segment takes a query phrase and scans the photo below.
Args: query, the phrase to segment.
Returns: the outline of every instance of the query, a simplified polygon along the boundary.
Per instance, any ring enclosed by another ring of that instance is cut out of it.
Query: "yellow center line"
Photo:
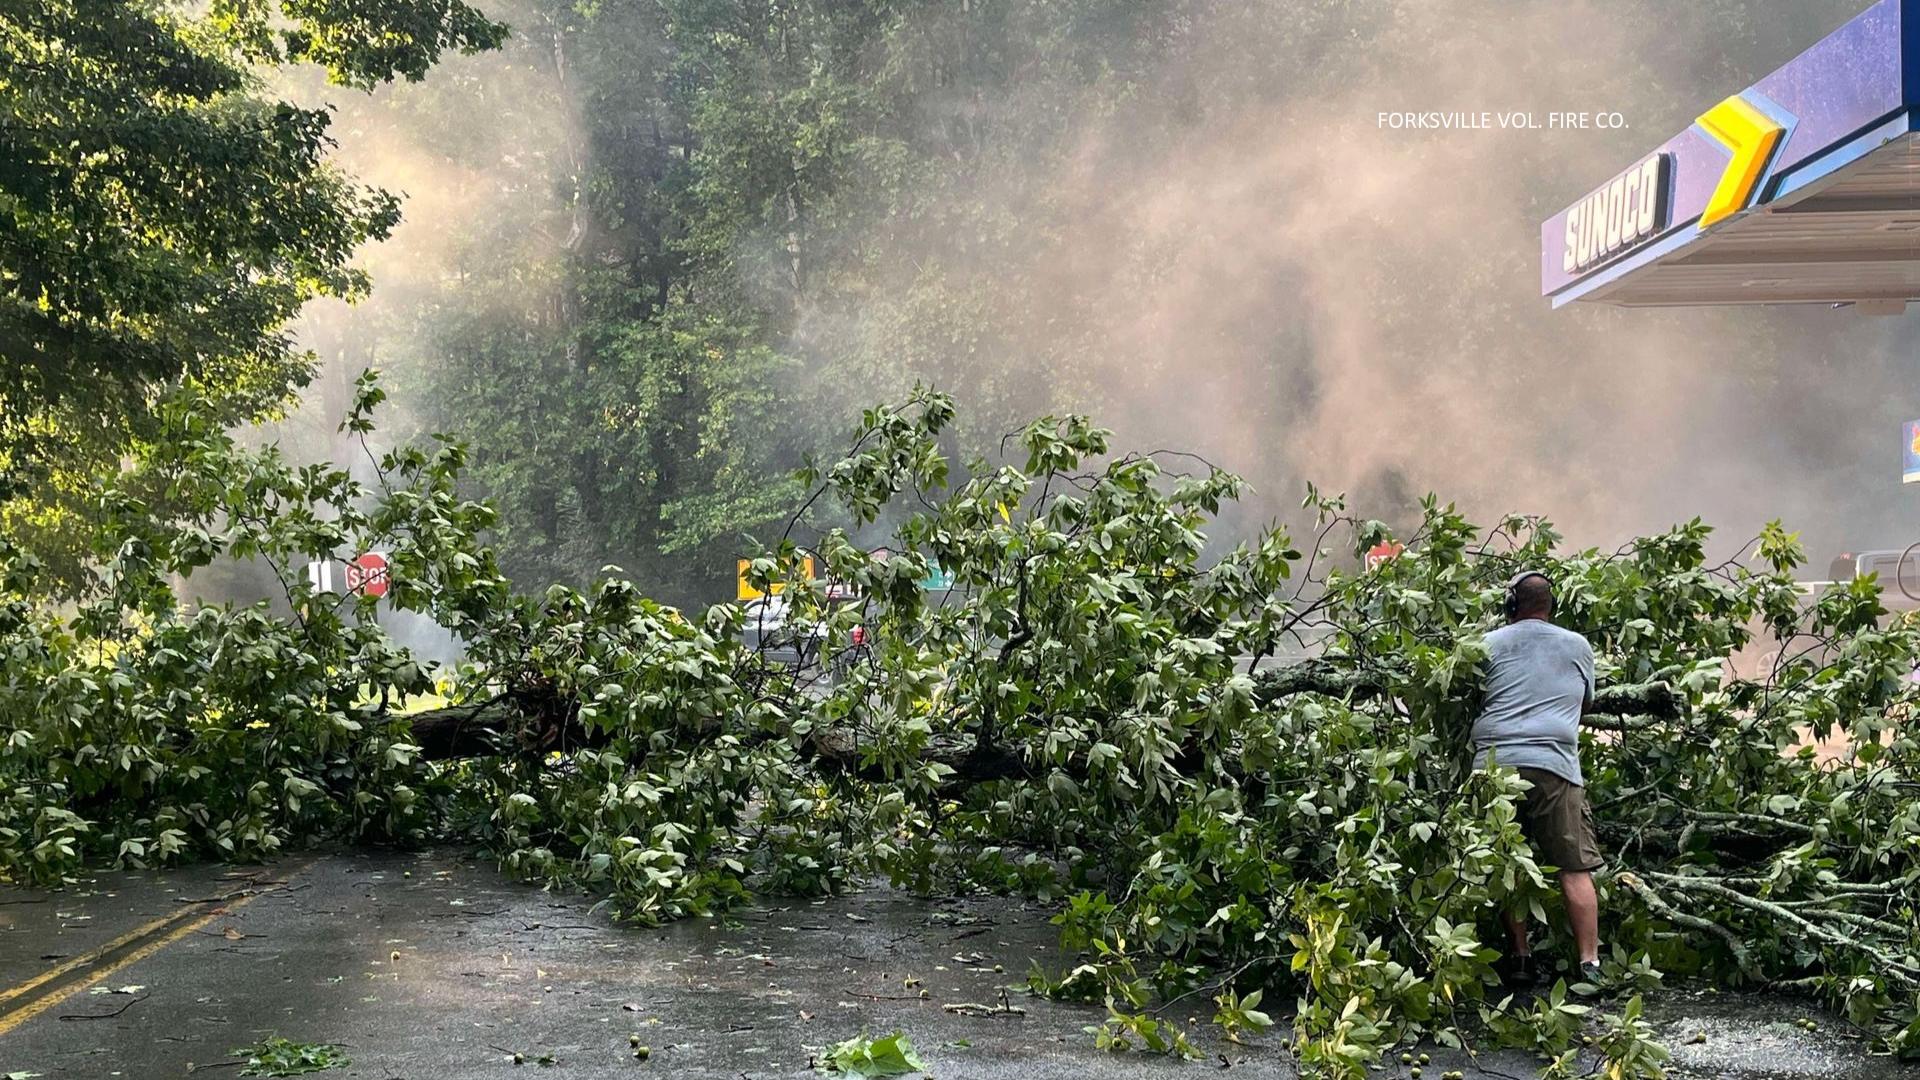
[[[95,949],[71,959],[29,980],[0,993],[0,1004],[25,994],[45,983],[95,961],[101,956],[123,947],[170,924],[194,914],[194,908],[185,908],[142,925]]]
[[[63,976],[94,963],[122,948],[153,935],[159,935],[101,969],[73,982],[70,987],[58,988],[0,1017],[0,1035],[4,1035],[30,1019],[169,945],[246,905],[268,889],[217,903],[211,910],[196,905],[151,921],[93,950],[89,951],[12,988],[0,992],[0,1003],[16,998]],[[309,866],[310,861],[287,873],[287,882]]]

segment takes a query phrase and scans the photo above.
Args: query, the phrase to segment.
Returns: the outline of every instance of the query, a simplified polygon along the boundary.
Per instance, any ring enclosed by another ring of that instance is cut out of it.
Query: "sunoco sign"
[[[1564,236],[1563,271],[1570,273],[1583,271],[1633,248],[1663,231],[1668,226],[1671,159],[1667,153],[1655,153],[1627,170],[1579,202],[1567,213]]]

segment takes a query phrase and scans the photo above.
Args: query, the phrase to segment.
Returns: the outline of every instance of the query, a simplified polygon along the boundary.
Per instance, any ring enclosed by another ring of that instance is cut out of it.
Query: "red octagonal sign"
[[[390,581],[388,560],[382,552],[366,552],[348,563],[346,567],[346,585],[349,591],[357,591],[367,596],[376,598],[383,597],[388,592]]]

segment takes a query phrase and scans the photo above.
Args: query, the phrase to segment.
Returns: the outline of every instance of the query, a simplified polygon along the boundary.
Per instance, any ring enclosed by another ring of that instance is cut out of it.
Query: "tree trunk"
[[[609,740],[603,731],[588,729],[577,721],[577,702],[560,696],[525,690],[478,703],[427,710],[411,716],[412,742],[420,746],[426,760],[445,760],[488,755],[532,754],[603,745]],[[939,784],[942,794],[956,793],[976,784],[1006,779],[1039,779],[1050,767],[1035,765],[1016,747],[968,741],[941,743],[929,749],[922,760],[945,766],[953,772]],[[1379,673],[1357,672],[1336,658],[1319,658],[1299,664],[1262,671],[1256,677],[1255,698],[1265,706],[1298,692],[1363,697],[1385,692]],[[1650,727],[1681,716],[1679,702],[1666,684],[1658,682],[1605,687],[1595,694],[1595,709],[1624,714],[1588,716],[1591,726],[1607,729]],[[897,779],[880,766],[868,763],[854,731],[826,728],[804,738],[799,752],[824,772],[876,781]],[[769,732],[760,742],[781,737]]]

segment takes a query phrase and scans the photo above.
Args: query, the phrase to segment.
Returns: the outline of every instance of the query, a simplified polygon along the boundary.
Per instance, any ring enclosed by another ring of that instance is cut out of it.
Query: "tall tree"
[[[340,84],[366,87],[398,77],[418,79],[446,49],[490,49],[506,30],[459,0],[290,1],[218,0],[208,9],[135,0],[3,0],[0,9],[0,469],[0,525],[12,529],[55,524],[88,479],[153,430],[152,404],[158,387],[182,381],[199,385],[225,420],[255,419],[282,403],[307,376],[310,358],[292,345],[282,326],[314,295],[358,296],[368,283],[348,262],[358,246],[386,235],[399,216],[395,197],[357,184],[327,164],[329,112],[270,100],[255,92],[253,64],[317,62]]]

